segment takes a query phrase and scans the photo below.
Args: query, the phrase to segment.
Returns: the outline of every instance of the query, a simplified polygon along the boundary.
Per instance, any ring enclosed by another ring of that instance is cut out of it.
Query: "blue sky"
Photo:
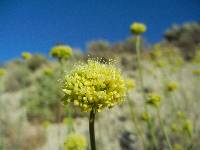
[[[121,41],[130,36],[129,29],[130,24],[135,21],[143,22],[148,25],[148,30],[144,35],[149,42],[156,42],[161,40],[163,32],[170,26],[175,23],[180,24],[184,22],[196,21],[200,21],[200,0],[0,0],[0,61],[10,60],[19,56],[24,51],[29,51],[33,53],[42,53],[47,55],[49,50],[55,43],[60,42],[66,43],[72,46],[72,47],[85,49],[88,42],[93,40],[104,39],[113,42]]]

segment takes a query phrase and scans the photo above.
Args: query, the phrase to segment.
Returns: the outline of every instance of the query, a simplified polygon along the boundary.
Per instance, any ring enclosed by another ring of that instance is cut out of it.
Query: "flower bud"
[[[70,57],[72,56],[72,48],[68,46],[64,45],[56,45],[58,46],[53,47],[50,52],[50,55],[53,57],[58,59],[59,60],[66,60]]]
[[[23,52],[21,55],[24,60],[28,60],[33,57],[32,56],[29,52]]]
[[[147,104],[157,107],[160,105],[161,99],[160,95],[159,95],[155,93],[149,93],[147,96]]]
[[[136,22],[134,23],[130,26],[131,33],[132,32],[134,34],[138,35],[144,33],[146,31],[146,27],[145,24]]]

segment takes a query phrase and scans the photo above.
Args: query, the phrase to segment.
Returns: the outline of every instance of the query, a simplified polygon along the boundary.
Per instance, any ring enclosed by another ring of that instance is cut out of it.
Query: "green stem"
[[[89,123],[89,127],[90,137],[91,150],[96,150],[95,135],[94,125],[95,121],[95,113],[93,109],[90,113]]]
[[[57,117],[58,125],[57,133],[58,139],[57,138],[58,142],[57,140],[58,143],[58,149],[61,150],[60,139],[61,133],[60,128],[60,124],[59,124],[61,121],[61,115],[60,104],[58,107],[58,113],[57,111],[58,115]]]
[[[60,139],[61,135],[60,124],[59,124],[57,132],[58,140],[58,149],[61,150]],[[61,121],[61,106],[59,102],[57,113],[58,113],[57,118],[58,123],[62,122]],[[59,59],[58,61],[60,65],[60,74],[61,78],[64,72],[63,66],[63,62],[62,59]]]
[[[188,145],[187,150],[193,150],[194,149],[193,140],[193,134],[188,132],[187,133]]]
[[[4,133],[3,129],[0,129],[0,149],[3,150],[4,148]],[[0,121],[1,121],[1,120],[0,119]]]
[[[67,111],[68,125],[68,134],[71,134],[69,133],[74,132],[73,122],[72,115],[72,109],[69,107],[67,107],[68,110]]]
[[[154,130],[156,130],[154,126],[153,125],[152,121],[154,120],[151,119],[149,120],[148,120],[147,124],[150,131],[150,133],[152,137],[153,143],[155,147],[156,150],[157,150],[161,149],[159,148],[159,144],[156,138],[156,134],[155,136],[156,131]],[[151,143],[150,142],[150,144],[151,144]]]
[[[137,64],[139,76],[140,86],[140,90],[141,90],[144,101],[146,100],[146,96],[144,92],[144,88],[143,73],[141,61],[141,52],[140,48],[141,50],[140,45],[140,35],[137,35],[136,38],[136,50]],[[153,139],[153,142],[157,150],[159,149],[158,146],[158,144],[153,131],[152,129],[152,125],[150,120],[148,120],[147,123],[148,128],[150,128],[150,133]],[[147,113],[148,113],[148,109],[145,101],[144,108]]]
[[[140,37],[138,34],[136,37],[136,49],[137,63],[139,74],[140,87],[143,94],[144,99],[145,98],[144,91],[143,75],[143,74],[141,62],[141,57],[140,42]]]
[[[172,107],[172,111],[175,112],[177,109],[175,105],[174,100],[175,100],[173,94],[172,96],[172,92],[168,92],[166,93],[165,91],[164,95],[165,93],[165,96],[170,98],[170,102]],[[162,78],[164,87],[166,84],[167,86],[167,84],[169,80],[167,76],[166,70],[164,69],[162,69],[161,71],[162,73]]]
[[[189,137],[189,144],[187,148],[187,150],[193,150],[194,148],[193,142],[191,137],[190,139]]]
[[[166,140],[168,146],[170,150],[173,150],[172,145],[170,141],[166,130],[165,129],[163,122],[160,115],[160,111],[158,107],[157,110],[157,115],[160,123],[161,129],[163,133]]]
[[[170,99],[173,110],[171,111],[175,112],[180,109],[176,106],[175,101],[176,100],[174,90],[173,93],[170,93]]]

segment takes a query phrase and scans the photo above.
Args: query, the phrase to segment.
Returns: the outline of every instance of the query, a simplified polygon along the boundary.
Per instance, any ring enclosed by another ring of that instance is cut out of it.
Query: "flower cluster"
[[[186,117],[184,112],[180,111],[178,111],[177,114],[176,114],[179,119],[185,119]]]
[[[27,60],[33,57],[32,56],[29,52],[23,52],[21,55],[24,60]]]
[[[130,27],[130,29],[132,33],[137,35],[140,34],[144,33],[146,30],[146,26],[144,24],[135,22],[136,23],[133,23]]]
[[[57,58],[59,60],[67,60],[72,54],[72,48],[68,46],[64,45],[58,45],[54,47],[53,47],[50,52],[50,55],[53,57]]]
[[[160,105],[161,99],[160,95],[159,95],[155,93],[149,93],[147,96],[147,104],[157,107]]]
[[[160,49],[156,49],[150,52],[150,56],[152,60],[156,60],[160,58],[162,55],[162,51]]]
[[[103,109],[107,107],[108,108],[110,108],[114,106],[123,102],[125,98],[127,91],[125,80],[122,78],[121,73],[111,62],[103,64],[98,61],[92,60],[88,60],[87,64],[82,64],[77,66],[67,75],[65,77],[64,83],[62,88],[65,95],[63,99],[64,103],[67,103],[72,102],[75,106],[79,106],[84,111],[88,112],[92,110],[99,112]]]
[[[156,60],[155,63],[155,64],[158,68],[162,68],[166,66],[167,65],[166,61],[165,61],[161,59],[160,60]]]
[[[180,130],[179,126],[175,123],[174,123],[172,124],[171,125],[171,129],[174,133],[175,132],[181,131]]]
[[[85,137],[79,134],[73,133],[69,135],[69,136],[65,141],[64,146],[64,150],[85,150],[87,145],[87,143]]]
[[[53,75],[53,71],[50,67],[46,67],[46,69],[45,67],[43,71],[44,75],[48,76],[52,76]]]
[[[178,85],[176,82],[171,82],[167,84],[166,87],[167,91],[171,92],[177,89]]]
[[[191,121],[192,120],[186,119],[184,122],[183,126],[183,130],[190,136],[192,136],[193,129],[193,125]]]
[[[133,90],[135,88],[136,84],[134,80],[132,79],[126,79],[125,82],[126,86],[128,90]]]
[[[147,121],[150,120],[150,116],[149,113],[145,111],[146,112],[142,112],[141,117],[142,122],[143,121]]]

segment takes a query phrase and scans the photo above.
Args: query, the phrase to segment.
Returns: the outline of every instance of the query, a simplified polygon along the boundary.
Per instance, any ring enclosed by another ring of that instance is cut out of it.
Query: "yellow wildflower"
[[[150,114],[149,116],[148,112],[142,112],[141,116],[141,120],[146,121],[148,121],[150,118]]]
[[[69,135],[69,136],[65,141],[64,146],[64,150],[85,150],[87,145],[87,143],[85,137],[79,134],[73,133]]]
[[[125,98],[127,90],[126,83],[124,79],[122,78],[121,73],[112,63],[103,64],[97,61],[93,60],[88,60],[87,64],[82,64],[75,67],[71,72],[65,76],[64,84],[62,88],[64,93],[65,93],[65,97],[63,99],[64,103],[67,103],[72,102],[75,106],[79,106],[84,111],[88,112],[92,110],[96,111],[100,111],[107,107],[110,108],[114,106],[123,102]]]
[[[146,31],[146,27],[145,24],[136,22],[134,23],[130,26],[130,29],[133,34],[138,34],[136,35],[144,33]]]
[[[52,76],[53,74],[53,70],[50,68],[44,68],[43,73],[45,74],[43,75]]]
[[[134,89],[136,85],[135,81],[131,79],[127,79],[126,81],[125,79],[126,86],[128,90],[130,90]]]
[[[191,121],[192,120],[186,119],[183,125],[183,131],[184,131],[190,136],[192,136],[193,129],[193,125]]]
[[[177,89],[178,85],[176,82],[169,82],[166,86],[167,91],[171,92]]]
[[[51,56],[56,58],[60,60],[67,60],[72,54],[72,48],[68,46],[64,45],[58,45],[54,47],[53,47],[50,52],[50,54]]]
[[[161,57],[162,55],[162,51],[159,49],[155,49],[157,50],[154,50],[150,52],[150,57],[151,55],[152,60],[155,60]]]
[[[149,93],[147,96],[147,103],[150,105],[157,107],[160,105],[161,99],[160,95],[159,95],[155,93]]]
[[[33,57],[32,56],[29,52],[23,52],[21,55],[24,60],[27,60]]]
[[[155,61],[155,65],[160,68],[162,68],[166,66],[166,62],[164,60],[160,59],[160,60]]]
[[[171,126],[171,130],[174,132],[178,132],[180,129],[176,123],[173,123]]]
[[[185,119],[185,113],[181,111],[178,111],[177,113],[177,117],[180,119]]]

